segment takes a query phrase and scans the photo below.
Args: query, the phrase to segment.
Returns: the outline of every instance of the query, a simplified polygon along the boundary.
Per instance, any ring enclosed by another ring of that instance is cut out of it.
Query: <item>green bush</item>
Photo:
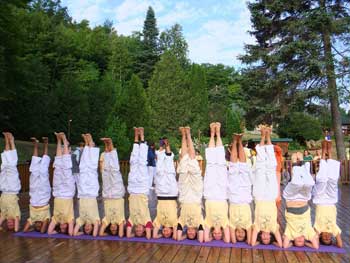
[[[298,142],[304,144],[306,140],[319,140],[322,135],[322,129],[320,121],[314,117],[310,115],[300,112],[293,113],[281,122],[278,127],[277,132],[280,137],[287,137],[292,138]]]

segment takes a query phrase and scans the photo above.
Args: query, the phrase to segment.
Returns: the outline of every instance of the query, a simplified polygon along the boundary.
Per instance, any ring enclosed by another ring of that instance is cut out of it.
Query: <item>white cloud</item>
[[[164,5],[161,1],[149,0],[125,0],[118,6],[114,9],[117,21],[121,21],[122,22],[127,20],[133,18],[140,16],[145,17],[148,7],[151,6],[154,10],[156,14],[164,10]]]
[[[67,0],[62,3],[69,7],[68,9],[69,13],[73,18],[75,20],[79,22],[84,19],[90,21],[90,25],[96,26],[95,25],[103,23],[105,19],[105,10],[103,7],[106,3],[107,0],[72,0]]]
[[[239,14],[239,18],[237,20],[229,21],[225,19],[217,20],[210,20],[205,22],[197,33],[196,35],[187,36],[189,47],[189,55],[192,61],[202,63],[206,62],[239,65],[240,63],[237,58],[238,55],[243,53],[244,44],[253,43],[253,39],[247,31],[250,30],[250,16],[248,10],[244,10]]]

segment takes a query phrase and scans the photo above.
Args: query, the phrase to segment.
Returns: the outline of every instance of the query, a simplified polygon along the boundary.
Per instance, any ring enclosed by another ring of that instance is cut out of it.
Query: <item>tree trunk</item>
[[[331,48],[331,41],[329,29],[325,26],[322,33],[324,48],[324,52],[326,63],[326,69],[328,92],[329,98],[331,106],[331,113],[333,130],[335,135],[336,144],[337,156],[339,160],[343,160],[346,158],[345,149],[344,139],[342,131],[341,120],[341,116],[339,108],[339,101],[337,88],[335,75],[334,62],[332,53]],[[326,8],[324,0],[320,0],[320,5],[324,8]]]

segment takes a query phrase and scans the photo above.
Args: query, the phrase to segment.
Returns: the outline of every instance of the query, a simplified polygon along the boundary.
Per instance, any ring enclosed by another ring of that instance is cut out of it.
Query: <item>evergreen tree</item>
[[[187,57],[188,51],[188,45],[183,35],[181,25],[180,25],[176,23],[175,25],[161,33],[159,42],[160,50],[163,53],[167,51],[168,51],[175,55],[175,56],[180,63],[183,67],[187,66],[189,62]]]
[[[190,105],[189,109],[190,117],[190,124],[194,131],[200,130],[202,131],[208,128],[208,92],[206,78],[204,69],[200,65],[193,64],[190,71],[188,76],[189,86],[189,93]]]
[[[150,81],[150,84],[148,92],[148,96],[151,108],[151,113],[150,126],[158,129],[154,132],[158,137],[165,134],[173,135],[177,133],[179,126],[188,125],[190,120],[190,115],[188,109],[191,106],[189,102],[189,94],[186,82],[185,74],[179,63],[174,55],[166,52],[162,55],[160,60],[156,65],[154,73]]]
[[[132,136],[133,131],[133,127],[145,127],[147,133],[149,122],[150,109],[147,98],[146,93],[143,87],[140,79],[137,75],[133,74],[131,78],[126,87],[126,98],[127,104],[124,105],[125,109],[124,115],[125,117],[125,122],[127,125],[129,135]]]
[[[332,46],[338,45],[342,46],[341,42],[344,36],[349,35],[350,31],[349,23],[350,13],[344,1],[321,0],[307,1],[258,1],[248,4],[252,17],[254,31],[250,32],[256,37],[257,45],[246,45],[247,54],[242,57],[242,61],[249,64],[250,68],[245,71],[246,80],[245,84],[247,97],[251,99],[252,105],[250,112],[263,113],[269,121],[277,122],[281,121],[292,111],[300,111],[300,108],[306,108],[315,101],[326,98],[331,104],[332,121],[336,139],[338,158],[345,159],[344,141],[341,129],[339,106],[339,96],[336,83],[336,73],[337,57],[333,55]]]
[[[142,53],[140,57],[140,63],[139,67],[140,67],[138,74],[142,80],[146,88],[148,85],[148,81],[150,78],[154,69],[154,67],[158,60],[159,56],[158,40],[159,30],[158,30],[154,11],[152,7],[149,7],[147,11],[146,18],[144,22],[143,30],[142,35],[143,33],[143,48]]]

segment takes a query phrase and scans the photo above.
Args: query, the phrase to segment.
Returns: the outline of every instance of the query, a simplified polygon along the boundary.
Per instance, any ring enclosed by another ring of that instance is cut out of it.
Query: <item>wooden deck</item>
[[[0,233],[0,262],[129,262],[179,262],[183,263],[192,262],[279,262],[350,262],[350,245],[349,241],[350,231],[350,187],[347,185],[339,185],[338,222],[343,232],[343,239],[347,254],[320,253],[313,253],[282,251],[276,251],[248,249],[214,248],[194,246],[166,245],[142,243],[109,241],[60,239],[37,239],[14,237],[9,233]],[[22,193],[20,199],[22,215],[22,225],[28,213],[28,193]],[[284,208],[282,203],[280,208],[279,219],[282,224],[284,230],[284,219],[281,214]]]

